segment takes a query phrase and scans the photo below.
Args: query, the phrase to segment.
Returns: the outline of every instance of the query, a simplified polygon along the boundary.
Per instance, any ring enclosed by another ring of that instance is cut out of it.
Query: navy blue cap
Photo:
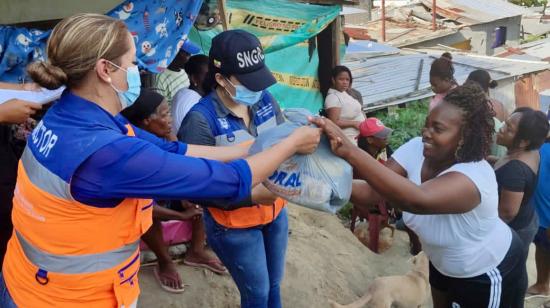
[[[210,60],[212,65],[220,69],[223,74],[235,76],[247,89],[254,91],[261,91],[276,83],[276,81],[272,74],[265,64],[265,56],[260,42],[256,36],[243,30],[228,30],[219,34],[212,39],[212,44],[209,55]]]

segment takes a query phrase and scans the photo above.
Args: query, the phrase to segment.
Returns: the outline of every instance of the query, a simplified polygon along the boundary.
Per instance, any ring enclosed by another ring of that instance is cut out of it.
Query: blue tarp
[[[190,30],[197,16],[203,1],[199,0],[127,0],[106,14],[122,20],[127,24],[136,44],[138,61],[140,68],[156,73],[164,70],[173,59],[185,41]],[[10,26],[0,26],[0,81],[15,82],[28,81],[25,72],[26,65],[34,61],[44,59],[47,40],[51,31],[43,31],[32,29],[18,28]]]

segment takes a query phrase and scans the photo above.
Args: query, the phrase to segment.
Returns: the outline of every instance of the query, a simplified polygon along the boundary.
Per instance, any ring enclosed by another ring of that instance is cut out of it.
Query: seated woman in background
[[[452,61],[452,57],[449,52],[445,52],[437,59],[432,62],[430,70],[430,82],[432,90],[435,94],[435,95],[431,100],[429,104],[429,109],[430,111],[443,101],[443,99],[448,92],[457,86],[457,83],[454,77],[455,70]]]
[[[495,124],[495,133],[499,131],[502,126],[504,122],[508,117],[508,113],[506,109],[503,104],[499,101],[493,98],[489,98],[489,89],[497,88],[498,84],[496,80],[492,80],[488,72],[484,70],[476,70],[470,73],[466,81],[472,81],[478,83],[482,88],[485,92],[487,96],[488,102],[496,113],[494,118]],[[496,142],[496,133],[491,148],[491,157],[487,160],[491,163],[495,163],[497,159],[498,159],[506,155],[507,150],[506,147],[498,145]]]
[[[332,88],[329,89],[328,94],[325,100],[325,108],[327,116],[331,120],[342,129],[351,142],[356,143],[356,138],[359,133],[359,124],[366,119],[366,117],[362,110],[362,105],[347,92],[351,85],[352,81],[351,71],[346,66],[337,66],[333,68],[332,77]]]
[[[189,111],[205,94],[203,87],[204,80],[208,71],[208,56],[200,54],[191,56],[184,66],[184,69],[188,76],[191,85],[188,88],[184,88],[177,91],[172,101],[171,111],[173,119],[172,125],[174,134],[178,133],[181,123]]]
[[[414,138],[396,150],[385,166],[351,143],[337,126],[325,119],[315,119],[316,124],[324,129],[330,140],[334,152],[348,161],[353,167],[358,176],[368,182],[353,183],[352,200],[355,205],[374,205],[383,198],[402,210],[405,223],[417,234],[430,261],[429,277],[434,308],[463,307],[523,307],[523,300],[527,286],[527,277],[521,239],[498,216],[498,187],[493,169],[484,159],[488,155],[493,132],[493,111],[486,102],[485,92],[477,85],[469,83],[450,91],[442,102],[429,112],[422,133],[422,138]]]
[[[539,150],[544,142],[549,130],[549,125],[544,114],[529,108],[523,107],[515,110],[505,122],[497,135],[497,143],[507,148],[507,154],[496,162],[494,167],[499,187],[499,217],[518,233],[524,244],[524,250],[527,256],[529,245],[533,240],[538,229],[538,219],[533,205],[530,201],[536,187],[540,160]]]
[[[153,211],[153,225],[141,238],[155,254],[157,258],[158,265],[155,269],[155,275],[162,288],[170,292],[179,293],[184,291],[184,285],[175,265],[168,252],[168,247],[164,242],[161,221],[166,220],[191,220],[192,227],[191,244],[186,253],[184,264],[204,267],[216,273],[226,273],[227,271],[219,259],[211,252],[205,249],[205,236],[204,226],[201,218],[202,210],[199,206],[185,201],[178,201],[170,202],[156,201]],[[167,101],[161,94],[149,89],[143,89],[139,97],[133,105],[125,109],[121,113],[130,123],[158,137],[173,141],[178,139],[173,135],[171,128],[172,120]]]

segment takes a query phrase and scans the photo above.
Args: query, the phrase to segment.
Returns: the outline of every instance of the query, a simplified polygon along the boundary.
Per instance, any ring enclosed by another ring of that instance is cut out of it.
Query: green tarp
[[[269,89],[283,108],[300,107],[305,108],[316,114],[322,106],[323,99],[319,89],[318,70],[319,60],[317,52],[315,36],[333,21],[338,16],[341,6],[326,6],[303,4],[285,0],[262,0],[258,1],[240,0],[227,1],[227,12],[229,24],[229,29],[242,29],[255,34],[260,38],[266,54],[266,62],[276,78],[279,82]],[[223,30],[220,25],[213,29],[205,31],[194,29],[190,32],[190,39],[202,46],[204,52],[208,54],[211,38]]]

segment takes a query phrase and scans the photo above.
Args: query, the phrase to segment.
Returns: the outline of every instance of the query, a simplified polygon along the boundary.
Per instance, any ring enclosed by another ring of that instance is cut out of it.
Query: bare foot
[[[216,273],[220,274],[224,274],[228,271],[223,264],[215,254],[211,250],[203,249],[198,251],[189,250],[186,254],[184,262],[186,265],[203,267],[208,269]]]
[[[545,285],[534,284],[528,288],[526,293],[530,295],[543,295],[545,296],[550,295],[550,290],[548,285],[544,286]]]
[[[191,249],[187,252],[186,257],[188,259],[195,261],[204,261],[213,260],[211,259],[219,260],[217,256],[214,252],[209,249],[206,248],[195,251]]]
[[[169,289],[170,291],[175,292],[182,292],[184,289],[184,285],[180,276],[174,263],[170,260],[169,262],[159,262],[158,267],[158,273],[157,278],[162,286],[166,287],[165,290]]]

